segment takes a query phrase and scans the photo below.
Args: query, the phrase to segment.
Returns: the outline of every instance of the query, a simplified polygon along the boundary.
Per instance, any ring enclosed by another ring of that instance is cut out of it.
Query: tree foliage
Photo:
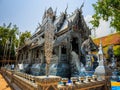
[[[25,38],[29,38],[31,35],[31,33],[27,31],[23,33],[22,32],[21,36],[18,28],[16,25],[12,25],[12,23],[7,24],[9,25],[3,24],[3,26],[0,26],[0,60],[3,59],[15,59],[15,52],[15,48],[19,46],[19,44],[22,45],[24,44]],[[10,57],[14,57],[14,58],[10,58]]]
[[[120,45],[116,45],[118,46],[114,47],[114,52],[115,56],[119,58],[120,61]]]
[[[2,57],[2,59],[5,53],[3,52],[6,52],[6,57],[10,56],[8,54],[12,55],[14,58],[15,54],[15,47],[17,47],[18,43],[18,41],[17,36],[19,31],[17,26],[15,25],[12,26],[12,23],[7,24],[9,25],[3,24],[3,26],[0,26],[0,45],[2,48],[1,47],[0,52]]]
[[[20,46],[24,45],[25,43],[25,39],[31,37],[31,33],[27,31],[23,32],[20,36]]]
[[[110,20],[110,26],[116,29],[116,31],[120,31],[120,0],[97,0],[99,1],[95,3],[97,4],[93,4],[94,10],[95,10],[95,14],[92,16],[93,20],[91,22],[93,26],[94,27],[98,27],[99,26],[99,22],[101,18],[102,19],[106,21]]]

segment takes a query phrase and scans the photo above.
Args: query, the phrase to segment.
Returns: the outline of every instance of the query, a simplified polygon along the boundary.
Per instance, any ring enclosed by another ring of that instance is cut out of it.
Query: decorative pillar
[[[107,66],[106,61],[104,57],[103,51],[102,48],[102,43],[100,43],[99,51],[98,54],[99,62],[99,66],[95,69],[95,73],[94,74],[98,76],[99,79],[104,80],[105,80],[105,89],[103,90],[111,90],[111,83],[110,78],[112,74],[112,73],[111,69]]]
[[[42,50],[41,53],[41,63],[44,63],[44,54]]]
[[[44,76],[37,76],[39,77],[35,77],[35,81],[38,86],[38,90],[58,90],[58,86],[57,88],[58,82],[62,81],[61,80],[61,77],[57,76],[50,76],[48,77]]]
[[[45,32],[45,36],[44,34],[45,39],[44,46],[45,55],[46,63],[46,76],[49,76],[49,67],[52,56],[53,48],[54,34],[54,32],[55,28],[53,23],[51,19],[48,18],[46,23]]]

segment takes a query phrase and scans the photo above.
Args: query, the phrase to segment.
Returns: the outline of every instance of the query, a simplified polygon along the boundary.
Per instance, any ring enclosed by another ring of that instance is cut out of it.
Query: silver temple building
[[[92,40],[89,36],[91,35],[91,32],[86,23],[82,14],[82,7],[77,9],[70,15],[67,14],[67,9],[63,12],[57,18],[56,13],[56,9],[54,12],[51,7],[47,10],[45,10],[42,20],[42,22],[39,26],[37,31],[29,38],[25,39],[25,45],[19,47],[18,52],[18,64],[23,64],[24,69],[23,72],[29,73],[35,75],[45,75],[45,65],[46,65],[44,49],[44,45],[45,37],[44,39],[45,29],[47,24],[50,19],[55,28],[54,33],[54,41],[52,41],[54,46],[53,51],[53,56],[51,60],[50,69],[50,74],[52,75],[56,75],[64,77],[78,76],[79,75],[81,66],[85,66],[85,56],[83,52],[85,52],[87,55],[89,51],[88,49],[94,50],[96,49],[96,45],[94,44]],[[90,49],[89,47],[90,45]]]

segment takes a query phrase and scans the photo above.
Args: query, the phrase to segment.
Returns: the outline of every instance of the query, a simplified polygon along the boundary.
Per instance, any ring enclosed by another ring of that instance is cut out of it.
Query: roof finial
[[[57,8],[56,6],[55,13],[56,15],[57,12]]]
[[[83,6],[84,8],[84,1],[80,7],[80,11],[82,8]]]
[[[65,15],[67,13],[68,5],[67,3],[67,6],[65,10]]]
[[[45,7],[43,18],[42,16],[42,22],[46,17],[46,9]]]
[[[57,10],[57,6],[54,12],[54,16],[56,16]]]

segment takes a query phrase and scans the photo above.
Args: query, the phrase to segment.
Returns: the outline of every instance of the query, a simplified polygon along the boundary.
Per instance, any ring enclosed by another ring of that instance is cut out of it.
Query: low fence
[[[9,70],[5,68],[1,68],[1,71],[4,77],[8,80],[11,85],[9,86],[13,86],[11,87],[15,90],[19,90],[17,89],[16,88],[16,86],[14,89],[14,84],[18,86],[17,87],[19,87],[20,90],[38,90],[37,87],[37,85],[34,81],[34,77],[31,75],[30,75],[23,73],[11,70]]]
[[[9,70],[5,68],[1,68],[1,73],[2,71],[3,76],[9,78],[10,85],[11,84],[16,84],[19,88],[19,89],[24,90],[111,90],[107,88],[110,86],[107,85],[106,80],[100,80],[102,81],[98,80],[98,79],[94,74],[93,77],[82,77],[76,78],[78,77],[72,77],[71,80],[73,82],[69,83],[68,84],[68,80],[67,78],[63,78],[56,76],[48,76],[50,77],[42,76],[34,76],[24,73],[11,70]],[[18,90],[18,89],[14,89],[17,90]]]

